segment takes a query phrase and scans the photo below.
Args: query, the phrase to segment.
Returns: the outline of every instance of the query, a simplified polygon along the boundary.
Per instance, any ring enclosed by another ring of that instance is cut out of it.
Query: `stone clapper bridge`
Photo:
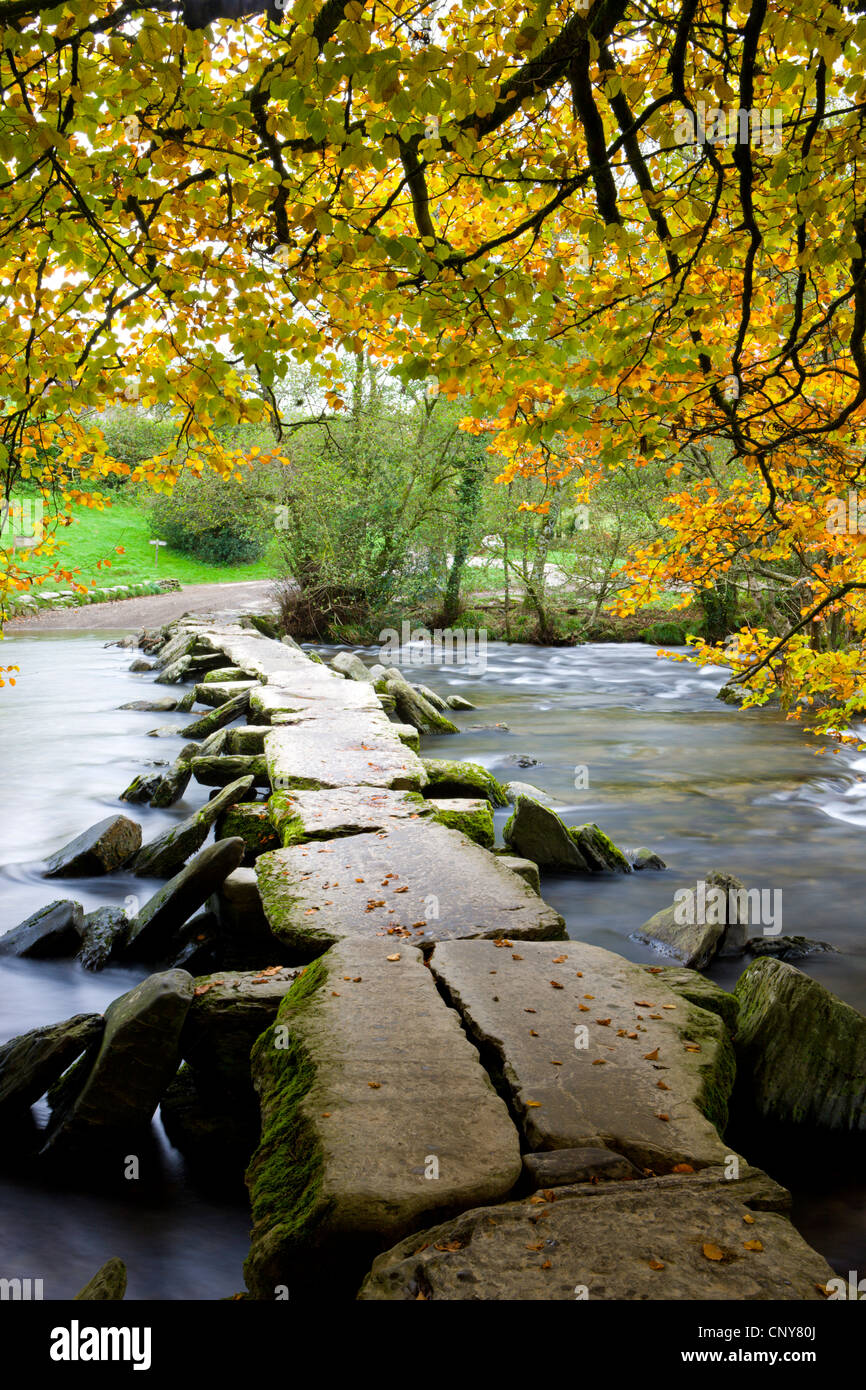
[[[732,999],[692,970],[640,967],[611,952],[566,937],[563,919],[540,898],[536,865],[494,849],[491,801],[500,789],[481,768],[421,760],[417,727],[391,721],[402,694],[395,673],[379,682],[358,663],[345,674],[260,631],[255,621],[187,616],[160,633],[161,684],[203,676],[193,697],[211,709],[181,732],[206,743],[187,747],[167,776],[128,788],[127,798],[169,804],[191,775],[206,786],[264,792],[266,800],[234,800],[216,818],[217,845],[242,844],[245,865],[232,868],[211,900],[220,928],[222,970],[196,980],[179,1044],[189,1088],[209,1072],[215,1111],[236,1093],[243,1108],[251,1074],[261,1115],[248,1115],[253,1238],[245,1267],[248,1297],[305,1299],[326,1293],[366,1299],[819,1299],[832,1271],[787,1220],[788,1193],[722,1142],[736,1065],[728,1024]],[[129,944],[157,961],[161,901],[171,885],[134,922]],[[184,1134],[168,1096],[162,1107],[169,1134],[183,1148]],[[172,833],[141,854],[170,862]],[[200,1084],[194,1103],[208,1109],[208,1086]]]

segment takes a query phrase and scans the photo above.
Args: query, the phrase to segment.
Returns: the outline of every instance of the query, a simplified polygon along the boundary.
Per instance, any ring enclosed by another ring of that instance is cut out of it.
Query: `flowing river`
[[[527,781],[547,793],[568,824],[596,821],[621,847],[647,846],[667,861],[668,872],[586,878],[545,875],[542,895],[567,919],[569,934],[646,963],[667,963],[630,936],[649,917],[713,869],[735,874],[749,886],[781,891],[782,931],[828,941],[839,950],[797,964],[861,1012],[866,1012],[866,957],[862,892],[863,827],[866,823],[866,757],[850,750],[817,753],[799,729],[771,712],[734,710],[714,698],[726,674],[720,667],[699,672],[657,657],[654,649],[638,644],[550,648],[490,643],[483,675],[440,666],[403,667],[408,678],[470,699],[478,708],[454,715],[462,734],[424,739],[423,753],[481,761],[502,780]],[[172,760],[183,741],[177,736],[149,738],[148,729],[187,722],[191,716],[120,710],[122,703],[173,692],[129,671],[133,652],[104,645],[114,633],[54,632],[6,639],[2,663],[22,668],[16,686],[0,690],[0,762],[3,794],[0,845],[0,933],[58,896],[76,897],[86,909],[148,897],[158,884],[119,874],[103,879],[45,882],[40,861],[93,822],[124,809],[117,796],[149,760]],[[249,1222],[245,1201],[211,1195],[186,1183],[183,1162],[156,1122],[162,1175],[145,1189],[103,1195],[62,1189],[8,1168],[0,1141],[0,1276],[43,1278],[46,1298],[70,1298],[111,1254],[127,1261],[130,1299],[214,1299],[241,1291]],[[795,1224],[840,1272],[866,1268],[866,1188],[859,1156],[843,1145],[775,1149],[755,1136],[736,1135],[735,1146],[793,1189]],[[31,1028],[104,1007],[146,973],[114,968],[92,975],[72,963],[0,960],[0,1043]],[[192,782],[183,800],[167,811],[125,807],[142,824],[145,841],[207,800],[207,790]],[[726,960],[706,972],[731,989],[744,963]],[[509,812],[495,813],[499,835]],[[360,651],[371,665],[379,653]]]

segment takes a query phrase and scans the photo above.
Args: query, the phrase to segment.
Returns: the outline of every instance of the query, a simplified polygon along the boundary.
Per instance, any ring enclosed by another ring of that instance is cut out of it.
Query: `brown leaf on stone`
[[[657,1271],[659,1270],[663,1270],[665,1267],[664,1263],[655,1259],[651,1259],[648,1263],[650,1268]]]
[[[658,1113],[656,1117],[660,1120],[665,1122],[669,1122],[670,1116],[666,1113]]]
[[[758,1239],[754,1239],[743,1243],[744,1249],[755,1252],[762,1252],[764,1248],[762,1242]]]
[[[644,1060],[657,1060],[659,1053],[659,1049],[657,1046],[654,1050],[647,1054],[644,1054]]]
[[[712,1243],[704,1243],[702,1247],[702,1252],[706,1259],[716,1262],[724,1260],[724,1252],[716,1245]]]
[[[595,1021],[598,1025],[603,1026],[608,1026],[611,1022],[611,1018],[607,1018],[603,1019],[596,1019]]]
[[[568,955],[564,954],[554,958],[553,959],[552,963],[558,964],[563,963],[568,959]]]
[[[368,1081],[368,1086],[372,1089],[381,1089],[381,1083],[373,1081]]]
[[[658,1089],[664,1090],[666,1091],[670,1089],[668,1085],[662,1080],[658,1080],[656,1084]]]
[[[744,1223],[751,1225],[751,1224],[755,1224],[755,1218],[749,1214],[744,1214],[743,1219]]]
[[[672,1168],[673,1173],[681,1174],[690,1173],[694,1173],[695,1171],[694,1167],[690,1164],[686,1163],[681,1163],[676,1165]]]
[[[553,988],[558,989],[562,989],[565,987],[559,982],[551,979],[550,983]]]

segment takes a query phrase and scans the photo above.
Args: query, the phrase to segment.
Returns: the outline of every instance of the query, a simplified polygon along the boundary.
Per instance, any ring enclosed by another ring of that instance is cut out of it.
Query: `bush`
[[[181,475],[171,495],[158,495],[151,506],[150,529],[152,537],[164,540],[174,549],[213,564],[234,565],[256,561],[264,555],[272,535],[273,509],[233,480],[224,480],[210,471],[199,474],[188,472]]]
[[[672,622],[658,622],[647,627],[642,634],[642,640],[647,643],[655,645],[675,645],[682,646],[686,644],[686,633],[682,625]]]

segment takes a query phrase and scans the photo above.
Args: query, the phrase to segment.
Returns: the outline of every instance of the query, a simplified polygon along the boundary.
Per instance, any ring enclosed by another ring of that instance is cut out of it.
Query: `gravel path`
[[[31,617],[14,619],[4,629],[9,635],[52,630],[111,631],[159,626],[191,610],[234,609],[253,611],[271,606],[272,580],[190,585],[178,591],[75,608],[62,608],[55,611],[43,610]]]

